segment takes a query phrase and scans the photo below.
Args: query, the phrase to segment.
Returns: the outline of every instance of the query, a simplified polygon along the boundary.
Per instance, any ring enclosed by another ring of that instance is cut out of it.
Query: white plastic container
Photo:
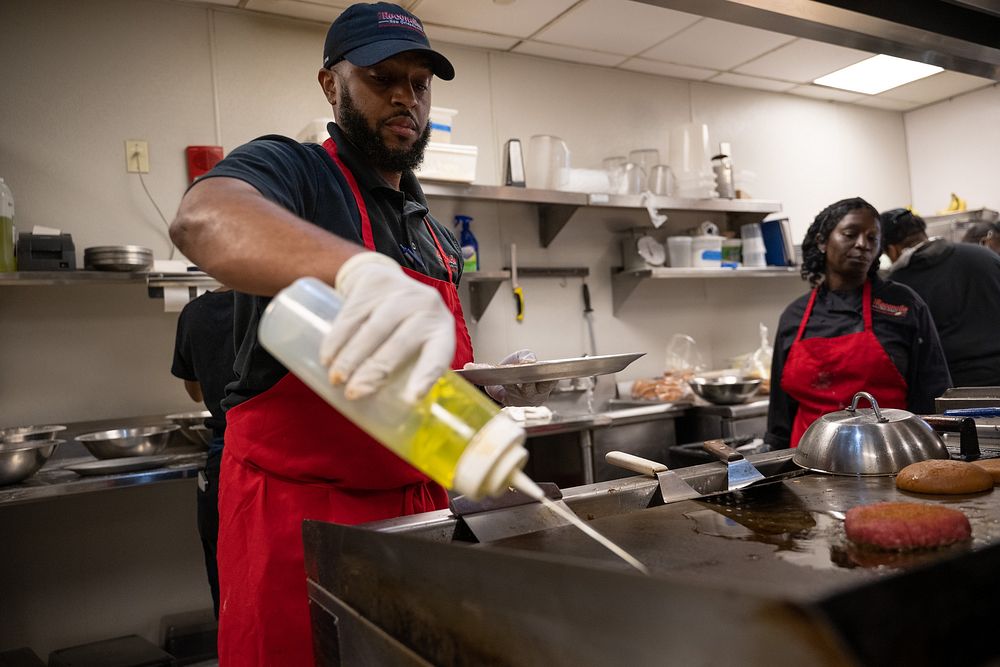
[[[475,180],[478,151],[478,147],[471,145],[443,144],[431,142],[426,146],[423,163],[414,173],[419,179],[428,180],[435,180],[470,183]]]
[[[692,266],[698,268],[720,268],[722,257],[722,241],[724,240],[722,236],[706,235],[700,235],[692,238]]]
[[[749,268],[758,268],[766,266],[765,247],[760,226],[759,224],[746,224],[741,226],[741,230],[743,266]]]
[[[454,124],[454,119],[458,112],[457,110],[448,108],[432,106],[430,110],[431,136],[429,141],[439,143],[451,143]]]
[[[669,266],[673,268],[683,268],[692,266],[692,237],[688,236],[671,236],[667,238],[667,243],[669,262]]]
[[[537,486],[521,471],[527,460],[524,430],[505,415],[480,391],[452,372],[446,372],[423,399],[415,405],[409,405],[400,398],[410,367],[402,369],[391,376],[387,385],[370,397],[349,401],[344,394],[344,387],[330,385],[327,370],[319,361],[320,344],[341,309],[341,296],[328,285],[315,278],[301,278],[274,297],[263,314],[259,328],[259,339],[264,348],[321,397],[374,438],[438,483],[474,498],[502,493],[511,485],[536,498]]]

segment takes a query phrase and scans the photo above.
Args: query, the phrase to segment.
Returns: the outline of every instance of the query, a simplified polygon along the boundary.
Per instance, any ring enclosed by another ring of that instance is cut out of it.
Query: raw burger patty
[[[896,486],[900,489],[913,492],[932,494],[963,494],[980,492],[993,489],[993,477],[984,470],[970,463],[952,460],[938,460],[934,459],[913,463],[903,468],[896,477]]]
[[[1000,482],[1000,459],[987,459],[973,462],[972,464],[988,472],[992,477],[995,483]]]
[[[889,502],[855,507],[847,512],[845,520],[845,529],[848,539],[855,543],[886,550],[896,550],[900,551],[944,546],[969,539],[971,535],[971,526],[966,516],[960,511],[936,505],[901,502]]]

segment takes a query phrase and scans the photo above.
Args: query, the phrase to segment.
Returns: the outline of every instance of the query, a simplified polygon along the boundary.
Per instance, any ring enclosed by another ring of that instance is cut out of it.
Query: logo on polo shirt
[[[903,317],[908,313],[909,307],[905,305],[898,305],[886,303],[886,302],[879,298],[875,298],[872,303],[872,310],[894,317]]]
[[[403,14],[385,11],[380,11],[378,14],[378,28],[406,28],[417,32],[424,36],[424,31],[420,22],[414,17]]]

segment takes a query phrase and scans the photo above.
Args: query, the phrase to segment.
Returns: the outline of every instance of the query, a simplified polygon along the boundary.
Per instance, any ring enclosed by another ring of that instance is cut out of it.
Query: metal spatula
[[[690,486],[673,471],[669,470],[666,466],[660,463],[620,451],[611,451],[606,454],[605,459],[609,464],[656,478],[659,484],[664,503],[700,497],[700,493]]]
[[[710,440],[703,443],[704,449],[727,464],[728,486],[729,491],[743,488],[757,481],[764,479],[764,475],[757,470],[744,456],[721,440]]]

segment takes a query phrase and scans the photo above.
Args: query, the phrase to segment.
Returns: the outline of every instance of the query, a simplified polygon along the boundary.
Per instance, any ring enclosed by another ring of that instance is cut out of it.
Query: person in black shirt
[[[233,332],[233,315],[234,293],[228,287],[219,290],[207,292],[186,304],[178,318],[174,355],[171,371],[173,375],[183,380],[185,388],[192,400],[202,402],[211,415],[205,421],[205,426],[211,430],[212,437],[205,464],[198,477],[197,522],[204,553],[205,562],[216,618],[219,613],[218,571],[216,557],[219,519],[218,508],[218,488],[226,422],[221,404],[227,386],[234,378],[235,350]]]
[[[964,243],[956,244],[939,237],[927,238],[925,220],[905,209],[894,209],[881,214],[884,252],[893,263],[889,270],[889,278],[912,288],[928,305],[938,332],[955,386],[1000,386],[1000,256],[985,247]]]
[[[1000,223],[983,221],[974,223],[969,227],[961,240],[965,243],[982,245],[995,253],[1000,254]]]
[[[819,213],[804,237],[802,275],[814,288],[788,306],[779,319],[772,362],[770,398],[766,442],[776,448],[795,447],[807,427],[821,415],[848,407],[855,392],[866,391],[873,394],[881,407],[899,408],[921,413],[933,412],[933,400],[952,384],[938,336],[926,304],[909,287],[881,279],[876,275],[881,237],[879,212],[861,197],[837,201]]]

